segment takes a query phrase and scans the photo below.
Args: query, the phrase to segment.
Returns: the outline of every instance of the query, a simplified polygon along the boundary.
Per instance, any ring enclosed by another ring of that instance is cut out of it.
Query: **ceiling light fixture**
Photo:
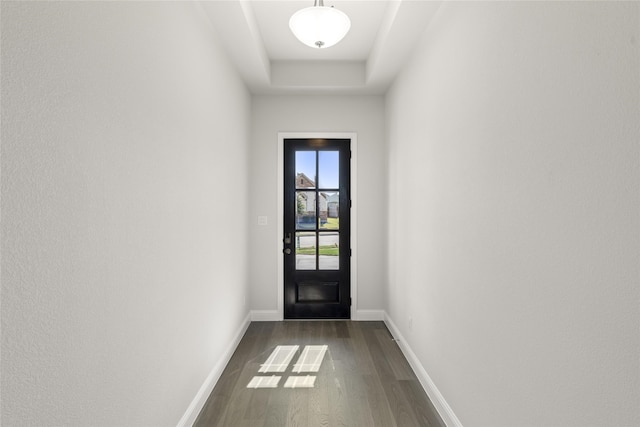
[[[344,38],[350,28],[350,20],[345,13],[332,7],[325,7],[322,0],[315,0],[314,6],[302,9],[293,14],[289,22],[290,29],[301,42],[311,47],[326,48],[334,45]]]

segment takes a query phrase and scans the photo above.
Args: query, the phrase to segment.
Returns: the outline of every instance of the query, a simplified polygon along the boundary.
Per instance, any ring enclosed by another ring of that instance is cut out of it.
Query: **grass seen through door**
[[[326,246],[320,246],[319,251],[319,255],[334,256],[339,256],[339,247],[335,245],[328,245]],[[298,248],[295,252],[299,255],[315,255],[316,252],[315,247],[306,247],[304,248]]]

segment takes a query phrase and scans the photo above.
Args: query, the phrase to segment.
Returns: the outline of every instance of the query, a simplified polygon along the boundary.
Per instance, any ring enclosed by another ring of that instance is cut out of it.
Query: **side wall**
[[[219,364],[246,318],[247,179],[250,96],[228,63],[211,28],[194,5],[175,2],[2,2],[2,426],[165,426],[176,425],[213,368]]]
[[[252,106],[251,169],[250,234],[252,238],[250,246],[250,267],[251,305],[253,310],[275,311],[277,307],[278,287],[283,285],[277,283],[277,255],[281,247],[282,236],[277,236],[277,198],[278,132],[356,132],[358,136],[357,194],[358,260],[358,310],[382,310],[385,304],[384,287],[386,247],[386,167],[384,137],[384,98],[380,96],[254,96]],[[268,226],[257,226],[257,216],[268,216]]]
[[[640,27],[638,3],[592,2],[447,2],[421,40],[414,57],[387,96],[387,120],[389,144],[389,315],[462,424],[468,426],[628,426],[640,424],[639,343],[640,171],[639,156],[640,78]]]

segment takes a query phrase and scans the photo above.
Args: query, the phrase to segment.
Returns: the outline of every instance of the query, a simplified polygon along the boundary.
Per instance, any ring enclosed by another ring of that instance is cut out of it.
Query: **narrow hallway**
[[[2,427],[192,427],[200,414],[199,426],[440,425],[424,393],[448,427],[640,427],[640,1],[560,1],[324,0],[351,18],[353,26],[341,43],[324,50],[303,45],[288,25],[293,14],[312,6],[314,0],[42,1],[0,0],[0,324],[0,416]],[[297,303],[313,305],[320,299],[348,304],[351,322],[277,323],[286,317],[285,254],[288,248],[308,271],[310,259],[333,269],[327,258],[350,255],[349,294],[340,300],[334,280],[298,281]],[[295,199],[285,199],[285,139],[351,139],[349,185],[324,185],[318,153],[315,170],[299,189],[288,181]],[[337,194],[340,207],[350,206],[349,229],[328,219]],[[316,372],[295,368],[306,353],[323,359]],[[306,218],[285,232],[284,211]],[[267,372],[276,361],[284,371]]]

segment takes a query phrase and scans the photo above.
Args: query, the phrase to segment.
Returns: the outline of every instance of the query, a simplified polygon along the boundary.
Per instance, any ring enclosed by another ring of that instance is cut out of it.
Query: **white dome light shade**
[[[293,14],[289,22],[290,29],[299,40],[306,45],[316,48],[326,48],[334,45],[340,41],[348,32],[350,28],[350,20],[345,13],[332,7],[318,6],[314,6],[302,9]]]

